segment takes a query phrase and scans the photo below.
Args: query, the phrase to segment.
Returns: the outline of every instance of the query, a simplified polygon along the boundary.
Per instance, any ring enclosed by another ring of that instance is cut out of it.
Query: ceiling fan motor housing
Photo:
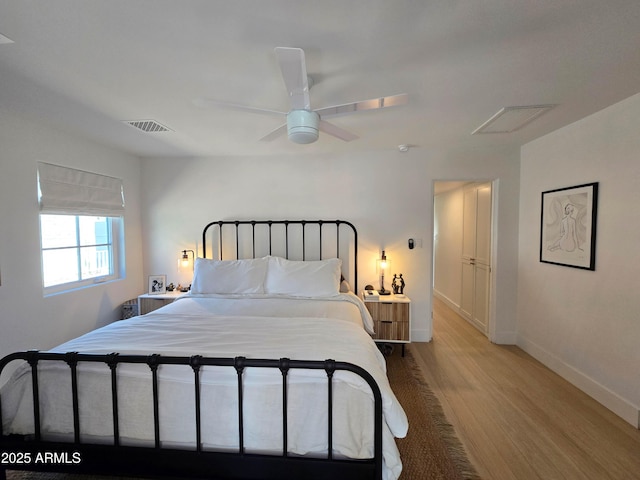
[[[292,110],[287,115],[287,129],[288,137],[292,142],[300,144],[307,144],[315,142],[318,138],[319,132],[319,116],[317,112],[306,110]]]

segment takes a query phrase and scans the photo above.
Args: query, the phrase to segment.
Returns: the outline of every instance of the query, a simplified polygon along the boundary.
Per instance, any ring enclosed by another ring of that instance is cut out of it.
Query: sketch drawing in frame
[[[590,270],[595,270],[595,254],[598,182],[542,192],[541,221],[540,256],[542,262]]]
[[[150,275],[149,278],[148,288],[148,293],[152,295],[157,294],[162,294],[166,292],[166,275]]]

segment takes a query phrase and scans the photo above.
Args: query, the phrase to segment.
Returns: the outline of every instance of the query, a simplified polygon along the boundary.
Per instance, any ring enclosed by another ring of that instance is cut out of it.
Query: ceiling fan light
[[[307,144],[315,142],[318,138],[319,132],[319,116],[316,112],[305,110],[293,110],[287,114],[287,129],[288,137],[292,142],[300,144]]]

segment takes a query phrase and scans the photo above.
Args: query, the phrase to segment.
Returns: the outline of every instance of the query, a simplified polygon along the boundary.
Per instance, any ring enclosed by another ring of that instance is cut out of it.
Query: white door
[[[461,313],[469,319],[473,318],[475,295],[475,264],[470,260],[465,260],[463,257],[462,262],[462,283],[460,307]]]
[[[472,321],[477,328],[487,335],[488,335],[489,298],[490,274],[491,270],[489,266],[477,263],[474,267],[474,303],[472,317],[471,316]]]
[[[476,243],[476,249],[475,254],[476,262],[485,265],[490,265],[491,261],[491,213],[492,205],[491,184],[486,184],[481,186],[477,189]]]
[[[491,264],[491,219],[492,197],[490,183],[469,188],[464,191],[463,212],[463,234],[462,271],[461,312],[483,333],[488,334],[489,303]]]

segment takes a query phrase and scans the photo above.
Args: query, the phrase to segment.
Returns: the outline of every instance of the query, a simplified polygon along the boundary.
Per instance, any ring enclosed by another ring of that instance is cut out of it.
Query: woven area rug
[[[479,480],[480,478],[467,458],[466,453],[453,428],[447,421],[439,402],[426,383],[417,364],[408,348],[404,357],[397,351],[386,357],[388,374],[391,386],[407,415],[409,422],[409,431],[405,438],[396,440],[403,464],[403,470],[399,480]]]
[[[455,434],[453,427],[447,422],[440,404],[425,382],[415,361],[408,349],[404,358],[400,356],[399,349],[387,356],[388,376],[393,390],[406,412],[409,420],[409,431],[406,438],[397,440],[403,464],[403,471],[399,480],[480,480],[466,456],[464,449]],[[115,480],[115,477],[8,471],[6,480]],[[126,480],[119,476],[117,480]]]

